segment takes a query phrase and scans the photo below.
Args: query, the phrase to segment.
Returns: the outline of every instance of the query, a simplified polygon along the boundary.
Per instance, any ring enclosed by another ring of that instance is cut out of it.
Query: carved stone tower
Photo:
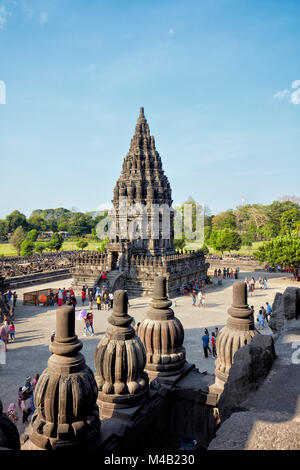
[[[135,335],[135,330],[131,325],[132,317],[127,314],[128,304],[127,292],[118,289],[114,294],[113,313],[108,319],[109,325],[105,335],[97,346],[95,353],[95,367],[96,371],[95,376],[98,387],[98,403],[101,419],[113,416],[115,408],[129,408],[138,404],[145,398],[148,391],[148,377],[144,370],[146,359],[146,355],[144,347],[139,337]]]
[[[217,358],[215,362],[215,384],[210,387],[211,391],[218,393],[222,393],[224,386],[228,379],[230,369],[233,363],[233,359],[236,352],[242,347],[250,343],[252,339],[258,332],[254,326],[253,312],[247,304],[247,287],[245,282],[236,282],[233,286],[233,304],[228,310],[229,317],[227,321],[227,325],[221,330],[217,338],[216,344]]]
[[[100,428],[99,411],[96,404],[97,396],[97,385],[91,369],[87,366],[83,355],[79,352],[82,348],[82,344],[75,334],[75,311],[73,307],[60,307],[56,313],[56,334],[54,342],[50,346],[49,350],[53,353],[48,362],[48,366],[41,375],[34,392],[34,400],[36,409],[32,417],[30,425],[26,429],[22,437],[24,442],[22,449],[27,450],[52,450],[71,449],[84,451],[97,449],[100,443]]]
[[[125,242],[127,248],[130,252],[129,255],[158,255],[174,253],[174,228],[171,189],[168,179],[164,173],[160,156],[155,147],[154,137],[150,135],[150,130],[144,114],[144,109],[141,107],[134,135],[131,142],[129,151],[124,159],[121,176],[117,181],[114,189],[113,204],[113,232],[111,241],[114,246],[119,243]]]

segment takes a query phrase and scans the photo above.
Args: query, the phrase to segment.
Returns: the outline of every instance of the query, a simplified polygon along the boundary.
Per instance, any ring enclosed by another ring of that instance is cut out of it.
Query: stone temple
[[[111,216],[110,242],[106,246],[106,253],[84,253],[77,260],[76,265],[73,269],[73,287],[80,289],[84,284],[90,287],[99,284],[102,273],[106,271],[111,291],[125,287],[129,295],[148,295],[152,293],[156,276],[166,276],[168,295],[174,295],[180,285],[192,280],[205,280],[209,264],[205,262],[204,253],[200,250],[181,254],[177,253],[174,247],[174,211],[172,207],[172,193],[169,181],[163,170],[161,158],[155,146],[154,137],[150,135],[150,129],[144,114],[145,109],[141,108],[129,151],[124,159],[121,175],[116,183],[113,194],[113,208]]]

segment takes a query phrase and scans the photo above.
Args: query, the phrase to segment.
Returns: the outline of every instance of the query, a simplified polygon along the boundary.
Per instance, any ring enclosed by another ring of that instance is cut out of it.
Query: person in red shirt
[[[82,304],[83,306],[86,299],[86,292],[83,290],[82,289],[81,296],[82,300]]]
[[[212,351],[213,357],[217,357],[216,350],[216,339],[215,334],[216,333],[212,332],[211,342],[212,346]]]
[[[93,315],[92,311],[90,311],[87,316],[89,322],[90,328],[91,326],[91,331],[92,331],[91,335],[94,335],[93,322]]]

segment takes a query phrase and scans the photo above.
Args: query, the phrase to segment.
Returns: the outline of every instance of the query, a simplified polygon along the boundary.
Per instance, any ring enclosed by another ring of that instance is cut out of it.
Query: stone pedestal
[[[41,375],[34,392],[34,400],[36,409],[32,417],[30,425],[26,429],[22,437],[22,450],[60,450],[71,449],[85,451],[97,449],[100,443],[100,428],[99,411],[96,404],[97,394],[97,385],[92,371],[85,363],[84,356],[78,352],[82,349],[82,344],[75,334],[75,311],[73,307],[62,307],[57,309],[56,318],[56,333],[55,340],[49,347],[52,354],[48,362],[48,366]]]
[[[224,386],[228,379],[230,369],[233,363],[235,353],[242,347],[250,343],[253,337],[259,333],[254,327],[254,323],[253,312],[247,304],[247,287],[245,282],[236,282],[233,286],[233,304],[228,310],[229,317],[227,321],[227,325],[221,330],[217,338],[216,344],[217,358],[215,362],[215,383],[210,388],[211,391],[220,395],[224,391]]]
[[[172,303],[166,295],[166,277],[161,276],[156,278],[154,284],[153,300],[150,303],[150,309],[147,314],[147,318],[143,321],[139,327],[138,334],[142,341],[146,349],[147,361],[145,370],[147,371],[150,380],[156,378],[162,383],[168,385],[173,385],[183,378],[194,366],[187,363],[186,359],[185,348],[183,347],[184,331],[182,324],[175,316],[171,308]]]
[[[101,419],[108,418],[116,416],[117,410],[138,406],[146,398],[148,393],[148,377],[144,370],[146,359],[145,349],[139,337],[135,335],[135,329],[131,326],[132,318],[127,314],[128,304],[128,300],[127,293],[122,290],[117,290],[114,295],[113,314],[108,320],[109,324],[105,335],[98,345],[95,354],[96,379],[98,388],[98,404]]]

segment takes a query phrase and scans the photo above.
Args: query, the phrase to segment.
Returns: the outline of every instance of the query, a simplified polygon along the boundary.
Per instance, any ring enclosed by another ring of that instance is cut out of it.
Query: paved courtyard
[[[47,361],[50,355],[49,346],[51,333],[55,328],[55,315],[56,307],[46,307],[22,306],[23,293],[43,288],[70,287],[72,280],[68,279],[62,282],[60,281],[18,290],[18,300],[15,313],[16,339],[14,343],[9,343],[6,358],[6,365],[0,365],[0,396],[5,410],[11,401],[17,404],[18,388],[24,385],[26,376],[41,373],[47,366]],[[225,279],[222,286],[213,285],[205,288],[206,304],[205,309],[192,306],[192,298],[188,296],[173,298],[177,305],[173,307],[176,315],[181,321],[185,330],[185,339],[184,343],[188,361],[195,364],[200,371],[214,372],[214,360],[211,355],[208,359],[204,359],[201,338],[205,327],[209,329],[210,335],[216,326],[220,329],[225,325],[227,317],[227,310],[232,301],[232,285],[235,280]],[[94,309],[94,324],[95,336],[83,337],[83,321],[76,320],[76,333],[83,343],[82,351],[89,367],[94,371],[94,352],[97,345],[105,333],[107,326],[107,320],[112,312]],[[268,290],[257,289],[252,297],[248,297],[248,304],[255,306],[255,315],[261,305],[265,305],[267,301],[272,304],[276,292],[283,292],[288,285],[296,285],[291,279],[282,274],[268,274]],[[145,318],[150,298],[135,298],[130,301],[129,314],[135,318],[136,322],[141,321]],[[262,273],[240,273],[240,280],[253,275],[257,279]],[[19,417],[18,428],[21,433],[24,429],[20,410],[18,411]],[[82,310],[80,293],[76,292],[78,305],[76,311]],[[267,326],[263,332],[270,335],[271,331]]]

